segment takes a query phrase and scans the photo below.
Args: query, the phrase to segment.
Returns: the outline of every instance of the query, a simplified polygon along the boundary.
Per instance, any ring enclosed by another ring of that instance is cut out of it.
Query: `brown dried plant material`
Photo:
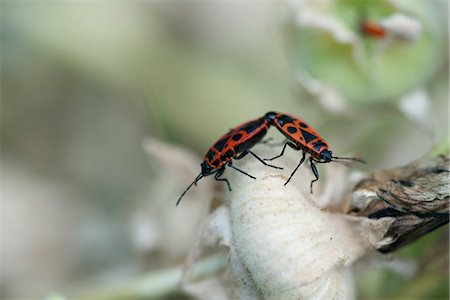
[[[355,215],[376,219],[387,217],[394,217],[395,221],[389,229],[385,237],[386,244],[379,249],[382,253],[391,252],[414,241],[425,234],[449,222],[449,199],[450,195],[449,160],[448,155],[417,160],[405,166],[371,173],[369,177],[361,181],[354,189],[351,209]]]

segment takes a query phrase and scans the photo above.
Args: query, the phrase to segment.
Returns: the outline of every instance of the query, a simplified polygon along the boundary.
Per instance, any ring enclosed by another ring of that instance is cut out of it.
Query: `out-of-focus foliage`
[[[237,124],[272,110],[300,115],[319,131],[329,143],[334,153],[361,152],[368,162],[367,170],[403,164],[424,155],[448,134],[448,88],[447,33],[441,24],[447,24],[447,3],[443,1],[403,1],[403,11],[420,20],[423,30],[417,41],[383,48],[383,41],[363,39],[354,27],[363,9],[368,17],[380,21],[397,9],[386,1],[367,6],[365,1],[327,1],[326,15],[337,19],[351,29],[363,46],[369,68],[364,72],[356,68],[349,45],[341,45],[322,32],[303,30],[295,24],[296,6],[287,2],[197,2],[193,3],[137,2],[52,2],[6,1],[1,6],[2,119],[1,138],[2,192],[0,202],[5,220],[0,247],[2,258],[0,297],[8,299],[37,299],[52,294],[70,296],[87,287],[111,286],[153,271],[182,263],[196,233],[196,227],[208,210],[205,194],[213,187],[212,178],[206,178],[184,199],[181,207],[174,207],[177,198],[199,169],[200,157],[219,136]],[[360,288],[362,297],[373,298],[387,297],[448,298],[448,261],[433,269],[434,260],[422,252],[421,243],[408,246],[409,259],[425,269],[407,280],[399,272],[366,274]],[[417,122],[398,108],[399,98],[417,89],[424,90],[428,124]],[[148,135],[183,148],[173,148],[155,141],[147,158],[141,143]],[[431,249],[449,249],[437,238],[428,238],[425,244]],[[315,81],[306,86],[298,71],[308,71]],[[330,86],[332,91],[340,91],[341,103],[329,102]],[[389,293],[379,292],[390,282]],[[419,291],[413,295],[408,294],[412,286]]]
[[[369,265],[363,271],[359,272],[357,277],[359,289],[359,294],[362,299],[373,299],[377,298],[386,299],[445,299],[448,294],[448,228],[441,228],[418,241],[413,245],[409,246],[398,252],[395,256],[397,261],[393,258],[383,266],[378,263]],[[421,257],[420,263],[416,258]]]
[[[345,100],[361,103],[398,100],[399,96],[427,82],[441,64],[442,56],[447,54],[445,50],[447,30],[445,19],[438,16],[445,14],[435,1],[367,1],[342,0],[338,1],[296,2],[296,25],[291,34],[294,45],[292,56],[298,67],[300,72],[306,72],[342,93]],[[393,24],[398,28],[386,28],[386,38],[366,38],[360,31],[361,21],[369,21],[381,25],[394,15],[402,16],[401,21]],[[402,36],[398,36],[396,29],[404,31]],[[417,24],[418,29],[412,28],[410,23]]]

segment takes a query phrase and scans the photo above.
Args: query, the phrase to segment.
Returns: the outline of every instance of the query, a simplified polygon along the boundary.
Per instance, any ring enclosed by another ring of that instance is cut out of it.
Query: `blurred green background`
[[[53,2],[3,1],[1,5],[2,134],[1,141],[3,229],[0,247],[3,262],[0,291],[2,299],[38,299],[54,292],[69,295],[87,287],[112,285],[182,262],[194,238],[201,208],[185,211],[191,230],[183,236],[173,204],[188,181],[172,178],[163,164],[143,150],[142,140],[149,136],[193,152],[200,158],[211,144],[231,127],[271,110],[300,115],[317,129],[329,143],[334,153],[361,153],[369,163],[362,168],[366,171],[401,165],[424,155],[448,136],[448,5],[446,1],[341,1],[309,2],[193,2],[189,3],[153,2]],[[397,269],[373,264],[359,270],[358,290],[360,299],[448,299],[448,226],[389,257],[400,265]],[[381,23],[396,13],[405,15],[419,24],[421,29],[410,41],[393,33],[383,40],[362,35],[358,27],[362,17]],[[183,242],[170,240],[182,236]]]

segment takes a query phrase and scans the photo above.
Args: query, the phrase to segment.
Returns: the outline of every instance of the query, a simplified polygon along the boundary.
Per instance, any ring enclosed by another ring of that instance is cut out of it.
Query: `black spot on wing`
[[[215,152],[211,149],[210,149],[205,156],[210,163],[214,158],[215,156]]]
[[[300,122],[300,124],[299,125],[303,128],[308,128],[308,125],[306,123]]]
[[[305,138],[305,142],[308,143],[313,140],[317,138],[318,137],[312,134],[307,131],[301,129],[301,132],[304,138]]]
[[[242,137],[243,135],[239,133],[234,135],[233,134],[232,139],[235,141],[239,141]]]
[[[223,149],[228,140],[228,137],[225,137],[223,138],[217,142],[216,143],[213,147],[219,152],[221,152]]]
[[[321,141],[320,140],[314,143],[313,144],[314,149],[317,151],[318,151],[324,146],[326,145]]]
[[[292,126],[288,126],[287,129],[288,132],[292,134],[296,133],[298,131],[297,128],[296,128]]]

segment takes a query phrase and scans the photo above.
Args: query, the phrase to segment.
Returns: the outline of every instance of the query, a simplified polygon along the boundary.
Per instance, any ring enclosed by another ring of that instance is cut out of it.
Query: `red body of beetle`
[[[302,150],[310,154],[312,158],[319,159],[327,159],[332,160],[328,149],[328,145],[322,137],[311,127],[304,121],[300,117],[296,117],[285,114],[270,112],[265,115],[271,119],[271,125],[275,126],[280,132],[290,140],[295,142]]]
[[[202,164],[202,170],[205,170],[205,174],[208,169],[212,171],[221,168],[229,163],[232,158],[236,158],[239,153],[246,152],[263,138],[267,132],[270,126],[268,120],[264,117],[244,123],[235,127],[217,141],[214,144],[209,150],[204,157],[204,161]]]
[[[267,132],[270,126],[270,122],[264,115],[263,117],[244,123],[232,129],[218,140],[214,144],[207,152],[201,165],[201,172],[182,194],[178,200],[176,205],[178,205],[180,201],[187,191],[202,178],[214,174],[216,180],[226,182],[230,191],[232,190],[227,179],[219,177],[224,173],[226,165],[254,179],[255,177],[233,166],[232,159],[240,159],[250,153],[265,165],[279,169],[283,169],[275,166],[270,165],[265,162],[250,150],[254,145],[261,141]]]
[[[366,20],[362,20],[360,23],[360,31],[363,36],[371,37],[376,39],[380,39],[385,37],[387,34],[386,29],[382,26],[374,22]]]
[[[273,112],[267,112],[266,117],[272,126],[275,126],[288,140],[283,147],[282,151],[279,155],[267,160],[273,160],[283,155],[287,145],[296,150],[303,150],[303,155],[299,163],[290,176],[285,185],[289,182],[302,163],[304,162],[306,153],[310,154],[310,163],[312,171],[315,177],[311,182],[310,188],[312,193],[312,184],[320,178],[316,167],[314,163],[327,163],[332,161],[341,159],[346,160],[352,160],[361,162],[365,162],[356,158],[334,157],[328,147],[328,145],[322,137],[311,127],[299,117]]]

